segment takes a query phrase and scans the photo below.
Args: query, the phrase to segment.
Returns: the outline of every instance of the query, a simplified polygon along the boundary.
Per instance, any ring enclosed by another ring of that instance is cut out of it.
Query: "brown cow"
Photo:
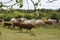
[[[24,22],[27,20],[17,19],[13,18],[11,21],[13,22],[13,29],[16,25],[17,26],[21,29],[20,30],[23,28],[24,29],[30,30],[30,32],[32,28],[35,28],[35,25],[31,23],[29,22],[31,21]]]
[[[54,22],[49,20],[45,20],[45,22],[44,20],[45,24],[52,25],[54,24]]]
[[[12,22],[10,22],[4,21],[3,24],[3,26],[8,26],[9,29],[11,25],[12,27]]]
[[[31,29],[36,27],[34,24],[24,23],[24,21],[18,20],[18,22],[13,22],[13,26],[17,26],[21,29],[19,30],[26,29],[31,31]]]

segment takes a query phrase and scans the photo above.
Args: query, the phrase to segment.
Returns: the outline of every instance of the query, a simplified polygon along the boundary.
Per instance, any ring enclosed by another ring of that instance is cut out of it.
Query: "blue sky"
[[[55,0],[57,1],[51,2],[49,4],[48,0],[42,0],[40,1],[42,2],[38,3],[42,5],[37,7],[40,8],[52,9],[59,9],[60,7],[60,0]],[[4,2],[8,2],[9,0],[0,0],[1,1],[3,2],[3,4],[8,6],[13,4],[16,3],[15,0],[12,1],[12,2],[5,4],[4,3]],[[26,1],[28,0],[23,0],[24,4],[23,2],[24,6],[20,9],[28,9],[27,2]],[[29,5],[29,9],[33,9],[34,7],[31,1],[29,0],[28,1]],[[19,8],[18,4],[14,6],[13,7],[13,8],[18,9]],[[33,0],[36,2],[37,2],[37,0]],[[3,7],[3,8],[7,9],[4,7]]]

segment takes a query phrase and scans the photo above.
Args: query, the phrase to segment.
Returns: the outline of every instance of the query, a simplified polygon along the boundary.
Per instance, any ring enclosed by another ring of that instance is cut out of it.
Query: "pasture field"
[[[19,33],[19,30],[15,29],[16,30],[7,29],[9,28],[3,28],[1,25],[0,28],[1,35],[0,36],[0,40],[60,40],[60,26],[59,25],[55,25],[55,26],[54,28],[51,24],[51,26],[42,26],[35,28],[32,29],[33,32],[29,33],[31,32],[27,32],[26,34],[25,29],[22,30],[24,31]]]

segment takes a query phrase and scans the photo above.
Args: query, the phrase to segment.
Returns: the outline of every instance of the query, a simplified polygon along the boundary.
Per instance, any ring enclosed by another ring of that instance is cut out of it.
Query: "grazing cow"
[[[60,19],[59,22],[60,24]]]
[[[8,22],[4,21],[3,26],[8,26],[9,29],[11,25],[12,27],[12,22]]]
[[[19,26],[19,22],[13,22],[13,28],[15,28],[15,26]]]
[[[0,25],[3,25],[4,19],[0,19]]]
[[[14,18],[13,18],[9,21],[13,22],[17,22],[18,21]]]
[[[35,28],[35,25],[31,24],[20,23],[19,26],[21,30],[23,28],[31,31],[32,28]]]
[[[34,24],[35,20],[26,20],[28,21],[24,21],[24,23],[29,24]]]
[[[37,26],[44,25],[45,24],[43,20],[38,19],[38,20],[35,21],[35,23]]]
[[[20,25],[19,24],[18,20],[14,18],[13,18],[10,20],[12,23],[13,30],[15,27],[16,26]]]
[[[51,20],[47,19],[49,20],[44,20],[45,24],[53,25],[55,23],[53,22],[55,21]]]
[[[54,22],[52,23],[56,23],[56,20],[50,19],[47,20]]]
[[[45,21],[45,25],[46,24],[52,25],[53,23],[50,21]]]
[[[18,20],[25,21],[29,20],[28,19],[24,18],[18,18]]]
[[[17,26],[21,29],[19,30],[24,29],[26,29],[31,31],[31,29],[37,27],[33,24],[29,23],[31,21],[26,20],[28,21],[19,19],[14,19],[13,22],[13,27],[16,26]]]
[[[23,22],[19,22],[19,26],[21,30],[23,28],[31,31],[31,29],[37,27],[33,24],[28,23],[28,24]]]
[[[2,23],[2,19],[0,19],[0,23]]]
[[[35,24],[37,26],[44,25],[45,24],[43,20],[37,19],[39,20],[33,19],[29,20],[23,22],[28,23]]]

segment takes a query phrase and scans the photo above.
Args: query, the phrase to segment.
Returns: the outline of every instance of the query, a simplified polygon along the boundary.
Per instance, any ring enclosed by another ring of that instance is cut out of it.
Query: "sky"
[[[40,6],[38,6],[38,8],[42,9],[40,8],[51,9],[59,9],[60,7],[60,0],[57,0],[53,2],[49,2],[48,0],[41,0],[39,4]],[[13,4],[16,3],[16,0],[13,0],[12,2],[5,4],[4,2],[7,2],[11,0],[7,0],[3,1],[5,0],[1,0],[0,1],[2,1],[4,5],[7,5],[8,6]],[[27,2],[26,3],[27,0],[23,0],[23,5],[25,5],[21,8],[20,9],[24,9],[28,9]],[[31,1],[31,0],[28,0],[29,7],[29,9],[34,9],[34,7]],[[12,7],[15,9],[19,9],[19,5],[18,7],[18,4],[17,4]],[[35,2],[37,2],[37,0],[33,0]],[[6,9],[6,7],[2,7],[5,9]],[[51,1],[53,0],[49,0]],[[40,5],[40,4],[41,4],[42,5]]]

